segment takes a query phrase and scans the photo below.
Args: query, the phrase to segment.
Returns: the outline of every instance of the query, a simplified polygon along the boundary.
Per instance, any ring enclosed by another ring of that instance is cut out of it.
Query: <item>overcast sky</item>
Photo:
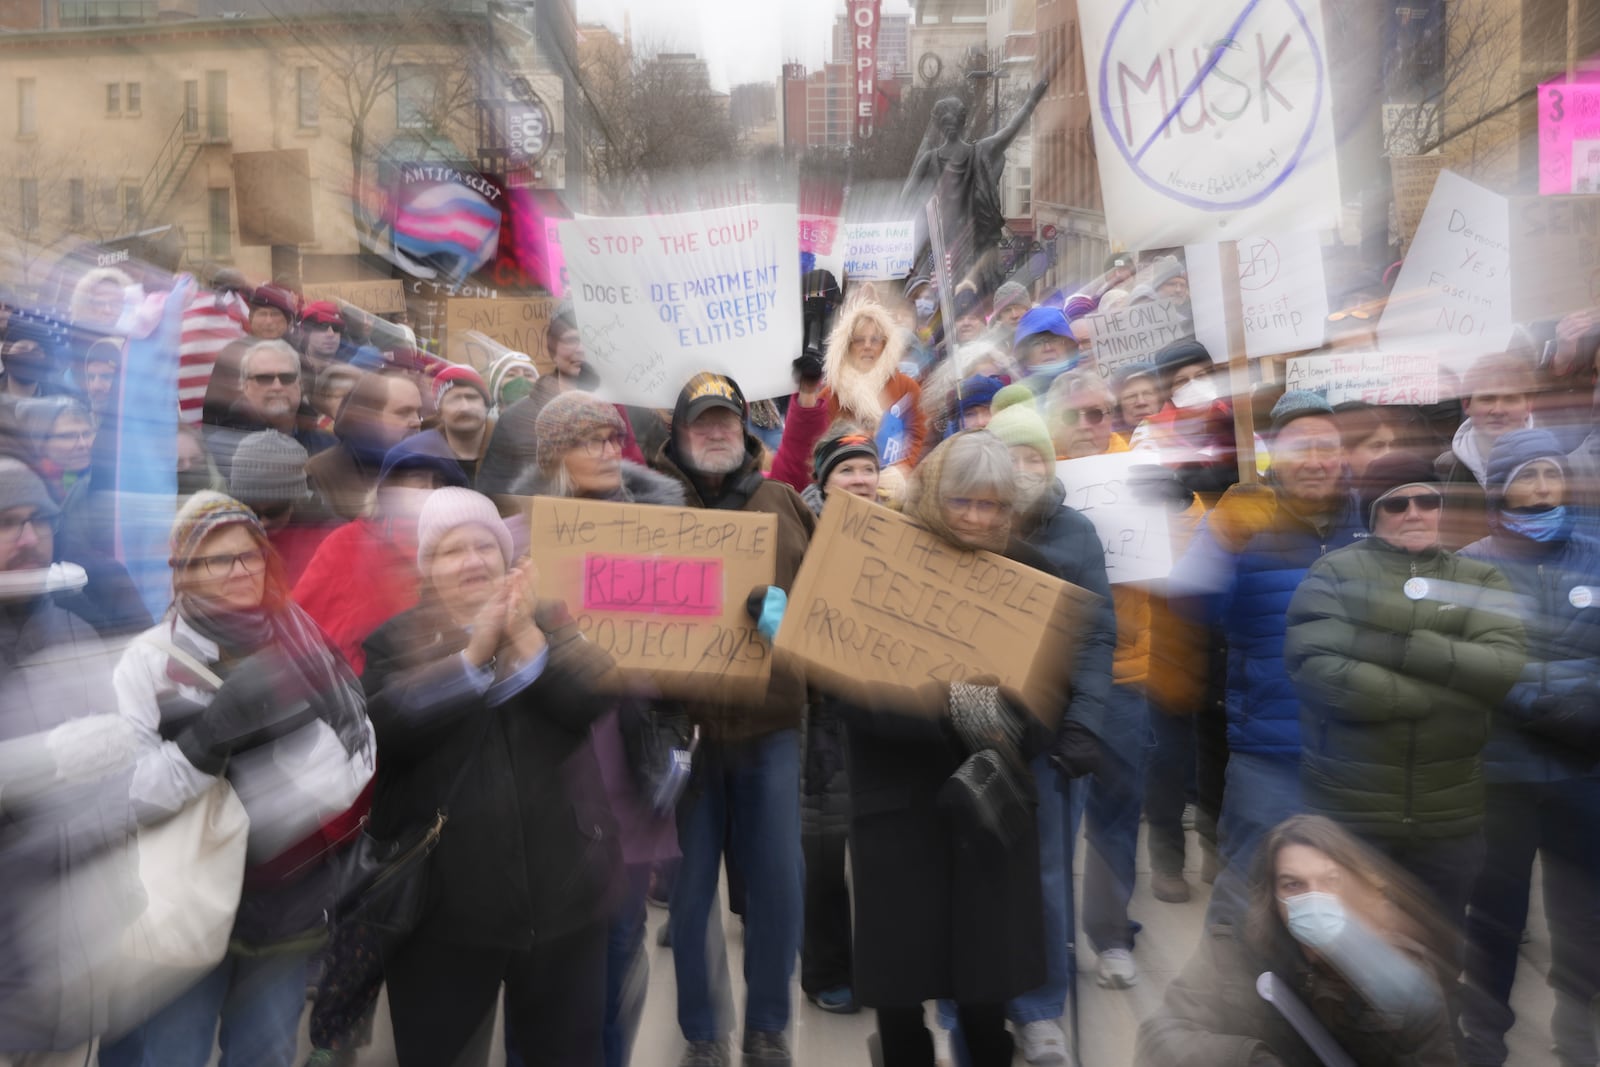
[[[814,68],[830,57],[832,25],[837,14],[844,14],[843,0],[576,0],[579,22],[602,22],[621,32],[624,12],[630,12],[635,42],[663,44],[679,50],[696,52],[706,58],[713,86],[722,89],[747,81],[777,81],[783,61],[796,60]],[[904,12],[910,9],[905,0],[882,0],[883,12]]]

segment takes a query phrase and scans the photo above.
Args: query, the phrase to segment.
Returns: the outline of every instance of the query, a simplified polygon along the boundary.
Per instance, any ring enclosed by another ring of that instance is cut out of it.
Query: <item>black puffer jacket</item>
[[[590,739],[590,726],[613,702],[596,698],[584,681],[600,653],[569,623],[549,634],[549,660],[537,680],[497,707],[468,684],[460,654],[468,637],[427,602],[380,627],[365,643],[368,708],[379,742],[379,768],[372,815],[374,833],[391,838],[432,819],[465,766],[438,848],[429,859],[429,903],[418,934],[434,940],[482,948],[521,950],[578,930],[606,916],[621,852]]]
[[[1295,592],[1288,610],[1285,661],[1301,701],[1302,779],[1307,803],[1364,836],[1389,839],[1444,838],[1468,834],[1481,827],[1484,811],[1482,755],[1492,710],[1516,681],[1524,663],[1524,633],[1506,579],[1494,566],[1437,549],[1412,555],[1373,536],[1318,560]]]

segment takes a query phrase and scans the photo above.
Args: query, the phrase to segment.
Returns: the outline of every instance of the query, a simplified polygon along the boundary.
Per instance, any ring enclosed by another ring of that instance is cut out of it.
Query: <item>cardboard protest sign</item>
[[[1294,358],[1286,362],[1285,385],[1286,390],[1305,390],[1321,394],[1331,405],[1357,400],[1369,404],[1433,404],[1439,401],[1437,359],[1431,355],[1353,351]]]
[[[698,371],[713,371],[734,377],[750,401],[784,395],[793,390],[790,369],[793,345],[802,332],[797,214],[793,205],[745,205],[665,215],[619,218],[581,217],[560,227],[573,304],[589,361],[599,375],[598,396],[614,402],[671,409],[683,384]]]
[[[1448,170],[1441,172],[1378,327],[1379,347],[1387,351],[1421,348],[1438,349],[1447,346],[1459,357],[1505,350],[1513,328],[1510,273],[1511,257],[1507,202],[1504,198]]]
[[[1109,236],[1117,246],[1154,248],[1336,226],[1339,200],[1330,95],[1332,82],[1319,0],[1222,0],[1210,3],[1175,0],[1128,0],[1079,4],[1087,82]]]
[[[1103,544],[1108,577],[1112,584],[1163,579],[1170,573],[1173,561],[1168,511],[1164,505],[1140,503],[1129,490],[1130,468],[1153,463],[1150,456],[1137,453],[1118,453],[1057,462],[1057,477],[1066,491],[1065,504],[1084,514],[1094,525]]]
[[[483,373],[496,354],[482,346],[472,344],[468,334],[475,332],[491,339],[510,350],[521,351],[532,357],[541,374],[550,373],[553,367],[546,349],[545,337],[555,302],[548,298],[453,298],[446,299],[447,357],[453,362],[470,364]]]
[[[1392,156],[1390,160],[1392,185],[1398,233],[1401,244],[1409,247],[1444,163],[1443,154],[1432,155],[1414,156]]]
[[[792,591],[775,647],[801,661],[809,683],[821,690],[877,707],[935,716],[945,714],[952,681],[998,683],[1015,703],[1052,728],[1062,712],[1080,618],[1097,600],[1092,594],[993,553],[960,550],[895,512],[841,492],[830,496]]]
[[[1600,306],[1600,196],[1513,197],[1510,203],[1512,314],[1517,323],[1560,317],[1572,311]]]
[[[382,315],[406,311],[404,283],[398,279],[379,279],[377,280],[310,283],[303,286],[302,295],[307,303],[322,300],[340,301],[373,314]]]
[[[1320,236],[1312,231],[1245,238],[1238,241],[1239,290],[1247,356],[1253,358],[1314,349],[1323,343],[1329,309]],[[1212,347],[1212,338],[1221,339],[1221,352],[1226,353],[1226,324],[1223,315],[1220,247],[1215,244],[1187,246],[1186,253],[1196,321],[1195,333],[1217,360],[1219,349]],[[1202,299],[1201,294],[1215,292],[1217,299]]]
[[[902,279],[911,273],[915,254],[915,227],[912,221],[887,223],[847,223],[843,228],[843,269],[851,280],[885,280]]]
[[[252,246],[311,244],[317,241],[314,219],[309,152],[304,148],[234,153],[231,158],[240,245]]]
[[[1545,195],[1600,193],[1600,82],[1568,82],[1563,78],[1539,86],[1538,94],[1540,193]]]
[[[1193,336],[1194,332],[1187,303],[1165,300],[1159,300],[1135,305],[1130,304],[1109,312],[1094,312],[1074,320],[1073,329],[1080,339],[1092,344],[1095,359],[1102,376],[1109,377],[1126,364],[1150,361],[1159,350],[1176,341]]]
[[[763,699],[771,667],[771,650],[744,609],[751,588],[774,582],[777,518],[771,514],[623,504],[570,498],[534,497],[530,507],[530,555],[539,569],[542,595],[563,598],[585,636],[612,655],[622,670],[648,674],[662,694],[672,698]]]

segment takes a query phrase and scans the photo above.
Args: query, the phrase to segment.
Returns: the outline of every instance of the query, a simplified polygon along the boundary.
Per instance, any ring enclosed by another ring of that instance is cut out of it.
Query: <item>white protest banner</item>
[[[1329,310],[1320,236],[1312,231],[1245,238],[1238,241],[1239,279],[1247,357],[1252,358],[1317,349],[1324,339]],[[1219,245],[1188,245],[1186,252],[1192,299],[1202,292],[1216,292],[1215,300],[1194,299],[1195,333],[1216,359],[1226,357],[1226,324],[1222,313]],[[1211,347],[1211,338],[1221,339],[1221,349]]]
[[[1304,390],[1321,394],[1331,405],[1354,401],[1378,405],[1395,404],[1414,405],[1438,403],[1439,397],[1437,359],[1431,355],[1352,351],[1293,358],[1286,362],[1285,390]]]
[[[1124,248],[1156,248],[1302,230],[1328,229],[1338,224],[1339,201],[1330,94],[1332,82],[1319,0],[1124,0],[1079,4],[1092,119],[1110,239]]]
[[[1136,500],[1128,488],[1131,467],[1153,464],[1150,455],[1128,452],[1057,462],[1057,477],[1066,491],[1065,504],[1090,518],[1103,544],[1108,577],[1113,584],[1166,578],[1173,564],[1168,512],[1164,506],[1145,504]]]
[[[1102,376],[1109,377],[1126,364],[1151,361],[1156,353],[1171,343],[1193,336],[1194,332],[1187,303],[1160,300],[1125,306],[1112,311],[1091,313],[1074,320],[1073,329],[1082,340],[1092,343],[1096,363]]]
[[[847,276],[853,280],[894,280],[904,278],[911,272],[915,255],[913,221],[888,223],[848,223],[842,228],[844,267]]]
[[[699,371],[713,371],[734,377],[749,401],[783,395],[793,390],[790,369],[793,347],[802,330],[797,213],[792,205],[741,205],[677,214],[618,218],[581,217],[561,226],[561,240],[575,312],[589,361],[600,377],[596,395],[613,402],[671,409],[683,384]]]
[[[1509,216],[1507,199],[1448,170],[1440,173],[1378,327],[1379,347],[1387,351],[1421,348],[1435,350],[1448,346],[1454,356],[1463,357],[1504,350],[1512,334]]]

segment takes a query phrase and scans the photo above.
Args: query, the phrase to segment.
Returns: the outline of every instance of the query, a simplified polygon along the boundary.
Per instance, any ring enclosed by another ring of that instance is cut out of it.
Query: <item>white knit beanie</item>
[[[494,503],[487,497],[468,489],[456,487],[442,487],[432,491],[423,505],[418,521],[418,568],[425,573],[432,554],[442,538],[457,527],[468,524],[479,524],[493,534],[499,544],[506,566],[510,567],[513,556],[512,538]]]

